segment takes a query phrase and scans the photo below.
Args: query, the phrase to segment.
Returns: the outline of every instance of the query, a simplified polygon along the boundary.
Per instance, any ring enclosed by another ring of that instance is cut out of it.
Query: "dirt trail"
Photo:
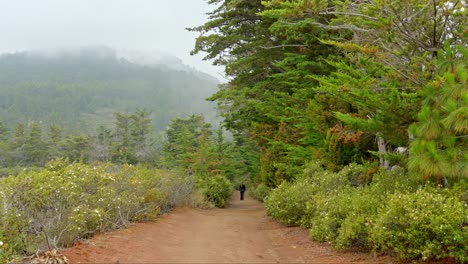
[[[391,263],[396,261],[387,257],[379,258],[372,257],[368,254],[350,253],[339,253],[326,244],[313,242],[308,239],[307,231],[299,228],[288,228],[267,217],[262,204],[254,200],[247,195],[245,201],[239,201],[239,194],[235,193],[231,200],[231,206],[226,209],[201,210],[188,208],[180,208],[162,217],[154,223],[140,223],[131,225],[128,229],[115,231],[100,235],[92,239],[65,250],[64,254],[74,263],[351,263]]]

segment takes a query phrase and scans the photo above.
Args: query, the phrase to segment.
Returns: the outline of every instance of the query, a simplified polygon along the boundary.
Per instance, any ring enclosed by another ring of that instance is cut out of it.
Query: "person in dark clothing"
[[[240,200],[244,200],[244,192],[246,191],[246,187],[242,182],[239,188],[240,192]]]

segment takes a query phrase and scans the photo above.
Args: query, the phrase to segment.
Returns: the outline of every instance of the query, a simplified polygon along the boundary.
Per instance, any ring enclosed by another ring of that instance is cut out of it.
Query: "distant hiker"
[[[240,192],[240,200],[244,200],[244,193],[246,190],[246,186],[242,183],[241,183],[239,188]]]

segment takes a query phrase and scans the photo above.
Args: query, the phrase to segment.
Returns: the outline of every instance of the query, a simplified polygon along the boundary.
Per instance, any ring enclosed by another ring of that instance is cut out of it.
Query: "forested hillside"
[[[157,131],[163,130],[172,118],[197,114],[203,114],[210,120],[214,120],[216,116],[213,105],[204,99],[216,90],[217,80],[209,75],[194,71],[173,69],[183,65],[161,65],[148,66],[136,64],[117,56],[116,52],[107,48],[85,48],[87,49],[64,51],[54,53],[28,52],[0,55],[0,122],[13,129],[18,123],[41,122],[45,127],[54,124],[64,128],[68,132],[93,132],[101,125],[108,127],[112,124],[111,120],[114,112],[132,112],[138,109],[150,111],[153,122],[153,128]]]

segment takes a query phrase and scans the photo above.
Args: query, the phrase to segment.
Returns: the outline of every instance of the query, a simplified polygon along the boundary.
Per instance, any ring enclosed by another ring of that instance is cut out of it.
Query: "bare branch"
[[[261,48],[266,49],[285,48],[283,47],[309,47],[308,45],[298,44],[288,44],[284,45],[280,45],[267,47],[265,46],[261,46]]]
[[[348,12],[344,12],[330,11],[328,12],[321,12],[318,14],[323,15],[345,15],[361,17],[366,18],[373,21],[378,21],[378,19],[374,17],[368,16],[363,14]]]

